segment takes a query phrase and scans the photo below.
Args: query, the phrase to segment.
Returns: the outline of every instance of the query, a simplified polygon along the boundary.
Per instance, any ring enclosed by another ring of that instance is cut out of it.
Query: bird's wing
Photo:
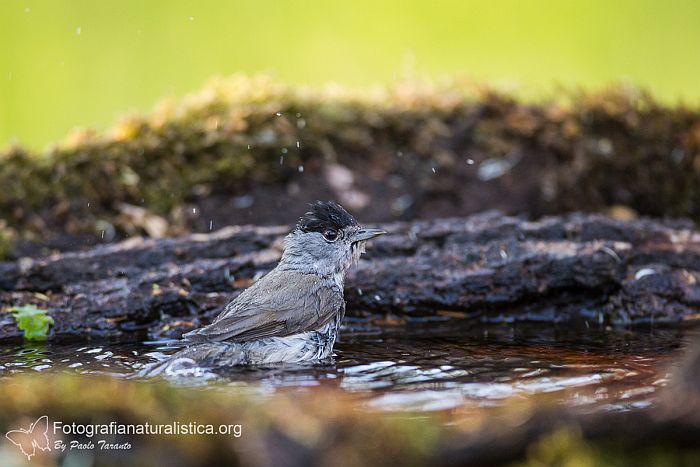
[[[345,308],[341,291],[337,287],[325,285],[314,275],[291,271],[281,271],[275,269],[259,280],[230,303],[226,308],[210,325],[184,335],[188,340],[229,341],[245,341],[274,336],[284,336],[319,329]]]

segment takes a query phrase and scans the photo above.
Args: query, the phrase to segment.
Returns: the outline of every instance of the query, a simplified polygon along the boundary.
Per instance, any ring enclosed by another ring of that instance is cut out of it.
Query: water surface
[[[352,393],[372,407],[390,410],[414,410],[427,411],[460,408],[496,407],[508,398],[526,397],[531,394],[548,393],[564,404],[611,410],[625,410],[653,405],[659,390],[667,383],[669,364],[679,354],[683,341],[698,332],[679,329],[641,329],[633,330],[579,327],[559,327],[549,324],[488,325],[449,321],[420,323],[387,327],[350,325],[353,329],[344,332],[336,348],[336,364],[311,366],[287,365],[263,368],[240,367],[197,378],[185,378],[172,383],[257,394],[263,397],[278,391],[303,391],[321,385]],[[5,345],[0,350],[0,376],[6,376],[26,372],[66,372],[122,378],[132,375],[146,364],[177,350],[166,343],[134,343],[64,344],[50,343]]]

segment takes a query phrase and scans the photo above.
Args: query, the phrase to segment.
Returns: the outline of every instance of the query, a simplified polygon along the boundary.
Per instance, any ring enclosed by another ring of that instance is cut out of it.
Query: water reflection
[[[331,386],[364,398],[368,406],[392,410],[439,410],[459,408],[464,409],[497,406],[505,399],[549,392],[563,403],[615,410],[643,407],[653,404],[659,388],[667,383],[666,370],[671,359],[677,354],[685,336],[695,332],[676,329],[626,330],[561,328],[551,325],[478,325],[433,322],[388,328],[357,326],[345,333],[337,346],[336,364],[324,366],[279,366],[264,368],[245,367],[185,376],[177,384],[203,386],[216,390],[236,390],[263,396],[281,390],[303,390],[312,386]],[[61,371],[122,377],[131,375],[145,364],[162,359],[177,349],[161,344],[103,344],[91,346],[49,343],[4,346],[0,350],[0,376],[32,371]]]

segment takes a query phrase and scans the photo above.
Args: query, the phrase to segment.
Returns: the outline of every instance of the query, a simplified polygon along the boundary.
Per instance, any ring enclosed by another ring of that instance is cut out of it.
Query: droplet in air
[[[192,16],[190,16],[188,17],[189,21],[193,21],[194,19],[194,17]]]
[[[649,268],[645,268],[636,272],[635,276],[635,280],[638,280],[646,276],[650,275],[657,274],[657,271],[653,269]]]
[[[249,143],[247,146],[248,151],[249,150],[251,149],[251,145]]]
[[[287,154],[288,150],[287,148],[282,148],[281,152],[284,154]]]
[[[304,171],[304,167],[305,166],[302,165],[298,166],[298,171],[301,173],[305,172]]]
[[[209,223],[209,230],[212,231],[213,229],[213,220],[210,220]]]
[[[194,208],[192,208],[192,213],[195,214],[196,214],[196,207]]]
[[[397,151],[396,155],[398,156],[396,157],[401,157],[403,156],[403,152],[401,151]]]
[[[467,164],[468,165],[474,165],[475,161],[472,159],[470,158],[466,160]]]
[[[28,7],[25,7],[24,12],[26,13],[28,13],[32,10]]]
[[[433,167],[431,168],[433,173],[436,173],[436,171],[435,167]]]
[[[297,141],[296,143],[296,147],[299,148],[300,148],[300,141]]]
[[[81,35],[82,30],[80,26],[79,25],[76,29],[76,33],[77,35]]]
[[[276,116],[278,116],[278,117],[282,115],[282,113],[280,112],[276,112]]]

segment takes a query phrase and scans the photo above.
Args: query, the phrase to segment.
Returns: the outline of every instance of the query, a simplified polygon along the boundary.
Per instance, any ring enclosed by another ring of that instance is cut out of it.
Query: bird
[[[140,372],[140,376],[195,374],[206,368],[287,363],[320,363],[332,359],[333,348],[345,313],[344,286],[346,273],[350,267],[358,263],[367,241],[388,232],[380,229],[361,227],[354,217],[339,204],[333,201],[315,201],[284,239],[282,256],[277,266],[232,300],[210,324],[185,334],[181,342],[186,347],[164,361],[149,366]]]

